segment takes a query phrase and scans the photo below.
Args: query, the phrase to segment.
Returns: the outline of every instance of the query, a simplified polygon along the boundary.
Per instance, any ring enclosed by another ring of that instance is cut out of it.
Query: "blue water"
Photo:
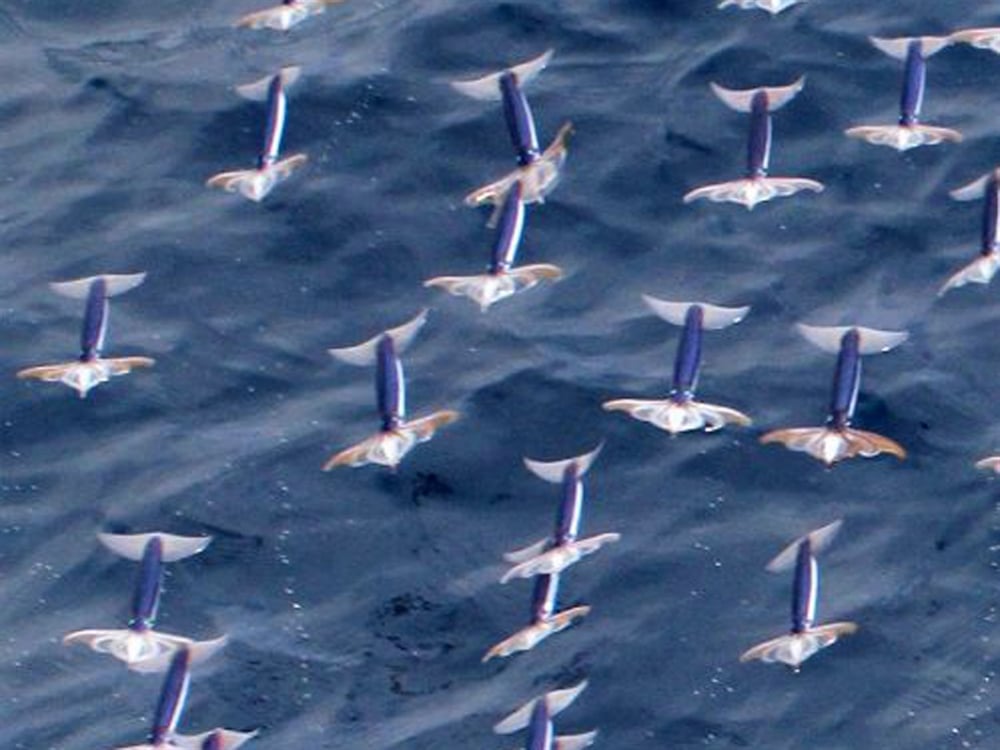
[[[253,748],[516,747],[489,728],[530,696],[587,676],[591,686],[556,723],[567,734],[599,728],[599,747],[995,747],[997,740],[998,485],[971,464],[999,448],[997,287],[960,289],[935,302],[936,288],[978,249],[980,204],[951,202],[946,192],[987,171],[997,160],[1000,57],[958,46],[930,59],[924,121],[963,130],[966,142],[898,153],[842,137],[844,127],[895,119],[901,66],[869,45],[866,35],[934,34],[998,21],[985,2],[810,1],[775,18],[697,1],[584,0],[539,2],[351,0],[287,34],[234,30],[229,24],[257,2],[0,2],[3,293],[0,542],[0,746],[11,748],[107,749],[144,741],[160,680],[129,673],[117,662],[59,642],[68,630],[124,624],[135,567],[98,547],[96,530],[215,534],[204,554],[171,566],[159,627],[203,639],[229,632],[231,645],[195,674],[182,731],[262,728]],[[568,119],[576,126],[563,182],[545,205],[530,209],[520,258],[562,265],[568,278],[500,303],[484,317],[468,302],[421,288],[428,276],[474,272],[485,264],[492,234],[461,196],[513,166],[499,107],[459,97],[446,84],[552,48],[556,58],[528,91],[543,141]],[[529,584],[499,585],[500,554],[549,532],[558,493],[523,470],[521,458],[561,459],[604,441],[606,448],[589,476],[584,532],[620,531],[624,539],[565,573],[561,602],[592,604],[588,618],[524,655],[480,665],[484,650],[527,622]],[[833,362],[793,332],[797,321],[909,328],[912,340],[894,352],[866,360],[857,423],[903,443],[911,457],[850,461],[829,472],[808,457],[756,443],[763,430],[822,421]],[[406,320],[427,305],[430,321],[406,356],[411,414],[455,407],[464,417],[410,455],[396,475],[373,468],[321,473],[326,456],[374,431],[371,372],[336,363],[326,353]],[[649,315],[639,294],[754,306],[745,323],[707,336],[700,395],[750,413],[754,427],[674,438],[599,407],[608,398],[664,395],[678,330]],[[809,661],[797,677],[781,666],[737,663],[742,650],[787,628],[788,578],[764,573],[763,564],[793,537],[840,516],[846,527],[822,560],[821,620],[856,620],[861,630]],[[99,387],[83,402],[65,387],[15,380],[15,370],[74,353],[81,305],[50,293],[47,282],[96,273],[148,271],[147,283],[114,303],[108,353],[155,356],[157,366]],[[806,90],[776,115],[772,172],[820,179],[828,189],[757,207],[680,203],[691,187],[737,176],[743,165],[746,121],[711,95],[709,81],[736,88],[787,83],[805,73]],[[202,186],[212,173],[251,165],[263,126],[261,105],[240,100],[231,89],[292,62],[305,70],[291,97],[285,151],[309,153],[309,165],[259,205]]]

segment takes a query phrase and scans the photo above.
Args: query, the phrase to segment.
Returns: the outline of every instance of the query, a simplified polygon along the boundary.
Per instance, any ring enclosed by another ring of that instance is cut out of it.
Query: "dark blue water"
[[[204,554],[172,566],[159,626],[197,638],[231,634],[228,649],[196,672],[182,731],[261,727],[253,748],[515,747],[517,739],[492,736],[492,723],[534,694],[589,676],[591,686],[557,723],[564,733],[600,729],[600,747],[995,747],[997,740],[997,484],[971,464],[1000,447],[998,287],[960,289],[935,302],[939,284],[977,251],[980,206],[946,197],[998,160],[1000,57],[960,46],[930,59],[925,121],[962,130],[966,141],[899,154],[842,137],[844,127],[895,119],[901,66],[868,44],[866,35],[934,34],[998,21],[987,3],[811,1],[778,16],[714,8],[708,0],[531,2],[351,0],[285,35],[229,27],[257,3],[5,1],[0,7],[3,70],[0,212],[4,266],[0,581],[0,745],[10,748],[111,748],[143,741],[160,683],[59,639],[70,630],[124,624],[135,567],[98,547],[96,530],[215,534]],[[470,303],[421,288],[423,278],[483,268],[493,235],[461,196],[514,164],[499,107],[459,97],[446,84],[552,48],[555,60],[528,91],[543,141],[568,119],[576,126],[564,180],[546,205],[529,209],[521,260],[560,264],[568,278],[500,303],[484,317]],[[608,441],[589,478],[584,532],[620,531],[624,539],[565,573],[561,602],[594,605],[587,620],[523,655],[481,666],[483,651],[527,622],[529,584],[498,585],[501,553],[549,532],[558,492],[523,469],[521,456],[553,460],[578,453]],[[910,329],[908,344],[866,361],[857,424],[902,442],[911,457],[850,461],[833,469],[756,440],[768,428],[821,423],[834,361],[793,332],[797,320]],[[412,453],[396,475],[373,468],[321,473],[326,457],[376,429],[371,372],[336,363],[326,353],[406,320],[427,305],[431,320],[406,356],[411,413],[455,407],[464,417]],[[754,306],[745,323],[707,336],[700,395],[750,413],[755,427],[676,437],[599,408],[609,398],[665,395],[678,330],[649,315],[639,294]],[[856,620],[861,631],[811,659],[797,677],[781,666],[737,663],[744,648],[787,629],[788,577],[767,575],[762,565],[793,537],[840,516],[846,527],[822,560],[821,620]],[[114,303],[108,353],[155,356],[158,365],[100,387],[83,402],[63,386],[16,381],[15,370],[74,353],[81,305],[50,293],[47,282],[97,273],[148,271],[147,283]],[[786,83],[807,74],[805,92],[776,115],[772,172],[821,179],[827,190],[745,209],[680,201],[691,187],[737,176],[743,165],[746,121],[710,94],[711,80],[735,89]],[[285,151],[309,153],[309,165],[259,205],[202,187],[212,173],[252,165],[262,126],[262,106],[239,99],[231,88],[293,62],[305,71],[291,95]]]

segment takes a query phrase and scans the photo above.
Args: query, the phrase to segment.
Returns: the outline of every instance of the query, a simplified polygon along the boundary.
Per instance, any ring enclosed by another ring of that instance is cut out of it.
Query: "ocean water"
[[[998,161],[1000,57],[960,45],[930,59],[924,121],[961,129],[966,141],[901,154],[843,137],[846,126],[895,120],[902,66],[868,44],[867,35],[938,34],[999,20],[988,2],[809,1],[774,18],[699,1],[350,0],[286,34],[237,30],[229,24],[257,2],[4,0],[0,5],[3,296],[0,440],[0,745],[7,748],[110,748],[143,742],[161,681],[59,640],[71,629],[123,626],[136,567],[99,547],[97,530],[211,533],[216,539],[202,555],[170,566],[159,627],[201,639],[229,633],[227,649],[195,672],[181,731],[261,728],[252,748],[509,748],[519,740],[492,735],[492,724],[532,695],[588,677],[591,686],[556,722],[565,734],[600,729],[599,747],[991,748],[997,744],[998,483],[971,466],[1000,447],[998,286],[960,289],[936,301],[939,284],[978,250],[980,206],[946,196]],[[527,91],[544,142],[568,119],[575,127],[563,181],[546,204],[530,208],[520,258],[563,266],[567,278],[497,304],[488,314],[420,285],[430,275],[472,273],[485,264],[493,234],[462,195],[513,166],[499,106],[463,99],[446,84],[552,49],[553,63]],[[588,477],[584,532],[620,531],[623,539],[564,574],[561,604],[592,604],[588,618],[523,655],[480,665],[484,650],[528,621],[529,583],[499,584],[501,553],[549,533],[559,492],[526,472],[520,458],[558,459],[586,451],[603,439],[607,445]],[[853,460],[833,468],[756,440],[766,429],[822,422],[834,358],[805,343],[791,327],[798,321],[909,329],[912,339],[894,352],[866,359],[856,423],[902,442],[910,459]],[[359,342],[425,308],[430,321],[405,357],[412,415],[453,407],[463,418],[414,451],[395,474],[375,468],[320,472],[327,456],[374,431],[372,372],[332,361],[325,349]],[[754,427],[674,437],[599,407],[607,398],[665,395],[679,330],[648,314],[640,294],[753,306],[743,324],[706,335],[700,396],[750,413]],[[155,356],[157,366],[99,387],[84,401],[62,386],[17,381],[16,370],[74,354],[81,305],[50,293],[47,282],[97,273],[148,271],[147,283],[113,303],[108,354]],[[789,577],[765,574],[763,564],[793,537],[842,516],[842,534],[821,559],[820,621],[856,620],[861,630],[813,658],[797,676],[781,666],[738,663],[744,648],[787,630]],[[747,118],[724,107],[707,88],[785,84],[804,74],[807,88],[776,116],[772,173],[812,177],[828,189],[745,209],[680,201],[692,187],[737,176],[743,168]],[[309,153],[309,165],[259,205],[202,186],[213,172],[252,165],[264,119],[261,104],[239,100],[231,88],[293,62],[305,69],[290,98],[284,151]]]

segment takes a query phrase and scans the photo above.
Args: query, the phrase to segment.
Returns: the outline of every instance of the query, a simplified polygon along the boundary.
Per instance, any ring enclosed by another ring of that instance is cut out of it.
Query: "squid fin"
[[[451,86],[457,91],[477,100],[499,100],[501,96],[499,82],[502,75],[508,71],[516,77],[519,85],[523,86],[535,78],[548,64],[555,52],[551,48],[537,57],[498,72],[492,73],[476,79],[452,81]]]
[[[348,347],[332,348],[328,350],[331,355],[342,362],[358,366],[367,366],[375,363],[378,344],[383,336],[390,336],[397,354],[402,353],[412,342],[427,320],[428,309],[424,308],[418,314],[408,321],[394,328],[388,329],[357,345]]]
[[[843,524],[843,519],[838,519],[826,525],[796,539],[784,549],[767,564],[766,570],[770,572],[779,572],[791,568],[795,563],[800,544],[808,538],[812,555],[814,556],[827,547],[839,531]]]
[[[734,90],[723,87],[713,82],[710,86],[713,92],[730,108],[739,112],[750,112],[754,97],[759,93],[763,92],[767,97],[769,111],[775,111],[789,102],[805,87],[805,75],[801,77],[789,85],[770,87],[761,87],[743,90]]]
[[[696,305],[701,308],[703,315],[702,325],[704,329],[711,330],[722,329],[742,321],[751,309],[749,306],[735,307],[725,307],[702,302],[681,302],[664,300],[643,293],[642,298],[654,313],[664,320],[675,325],[684,326],[688,309]]]
[[[884,145],[895,149],[901,152],[924,145],[936,145],[946,141],[957,143],[962,141],[963,137],[959,131],[952,129],[919,124],[907,125],[894,124],[881,126],[856,126],[844,131],[847,136],[864,140],[874,145]]]
[[[584,680],[576,685],[568,688],[550,691],[541,696],[531,699],[498,723],[493,728],[494,734],[511,734],[527,727],[530,723],[532,712],[539,701],[545,701],[549,716],[554,717],[571,705],[588,685],[588,681]]]
[[[790,450],[806,453],[830,466],[837,461],[858,456],[871,457],[884,453],[891,454],[902,460],[906,457],[906,450],[893,440],[875,433],[849,428],[839,430],[827,427],[797,428],[781,429],[769,432],[760,438],[761,443],[780,443]]]
[[[254,101],[265,101],[268,97],[271,83],[276,74],[270,74],[262,78],[250,83],[237,86],[235,90],[243,98]],[[285,66],[276,75],[281,78],[282,87],[286,89],[292,85],[300,78],[302,70],[301,66]]]
[[[970,283],[989,284],[1000,267],[1000,253],[994,251],[985,255],[979,255],[970,263],[951,276],[940,289],[938,293],[939,297],[951,290]]]
[[[116,554],[131,560],[141,561],[147,545],[152,539],[159,538],[162,548],[162,558],[164,562],[174,562],[202,552],[211,542],[214,537],[208,536],[191,537],[159,532],[132,534],[117,534],[98,532],[98,538],[105,547]]]
[[[859,335],[859,353],[864,354],[870,354],[881,353],[889,351],[907,340],[909,336],[908,331],[894,331],[882,330],[859,326],[815,326],[801,323],[797,323],[796,328],[800,334],[810,342],[822,350],[831,353],[838,353],[844,334],[851,330],[856,330]]]
[[[590,451],[571,458],[554,461],[543,461],[527,458],[523,459],[525,466],[534,474],[545,481],[558,484],[562,482],[566,470],[572,466],[576,469],[577,476],[581,477],[586,474],[602,450],[604,445],[603,441]]]

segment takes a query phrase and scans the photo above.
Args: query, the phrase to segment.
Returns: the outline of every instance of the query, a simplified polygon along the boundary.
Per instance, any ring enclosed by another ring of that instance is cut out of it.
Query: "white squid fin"
[[[876,433],[849,428],[839,430],[827,427],[793,428],[775,430],[767,433],[760,438],[761,444],[780,443],[790,450],[798,452],[804,452],[825,463],[828,467],[841,460],[858,456],[868,458],[884,453],[891,454],[902,460],[906,458],[906,450],[894,441]]]
[[[131,274],[103,274],[67,281],[50,283],[50,288],[55,292],[63,296],[75,299],[86,299],[93,283],[102,279],[106,285],[106,292],[108,297],[117,296],[142,284],[147,274],[143,272]]]
[[[540,574],[556,575],[585,557],[596,552],[607,544],[619,541],[621,537],[619,533],[605,533],[551,547],[535,557],[523,561],[508,570],[499,581],[504,584],[515,578],[530,578]]]
[[[190,646],[195,642],[189,638],[171,635],[150,630],[138,631],[129,629],[104,630],[100,629],[92,629],[72,632],[63,637],[64,645],[84,644],[96,652],[109,654],[134,669],[136,664],[159,658],[166,654],[168,657],[181,648]]]
[[[795,97],[805,86],[805,75],[801,77],[789,85],[770,87],[760,87],[743,90],[735,90],[726,88],[713,82],[710,86],[712,90],[720,100],[733,110],[740,112],[750,112],[753,98],[762,91],[767,95],[769,111],[774,111],[781,108]]]
[[[414,446],[431,439],[437,429],[458,419],[458,412],[450,410],[442,410],[429,416],[401,424],[395,430],[380,432],[365,440],[330,457],[322,467],[325,472],[341,466],[357,467],[372,463],[395,468]]]
[[[531,699],[498,723],[493,728],[494,733],[504,735],[513,733],[525,728],[529,725],[532,713],[536,704],[545,700],[550,718],[556,716],[572,704],[588,685],[588,681],[584,680],[576,685],[568,688],[550,691],[541,696]]]
[[[587,615],[591,608],[585,604],[560,612],[541,622],[533,623],[492,647],[486,652],[481,661],[484,663],[496,657],[505,657],[523,651],[530,650],[550,636],[567,628],[577,620]]]
[[[568,139],[573,131],[572,122],[567,122],[562,125],[553,140],[540,157],[529,165],[519,167],[501,178],[469,193],[463,200],[466,205],[473,207],[490,204],[496,206],[487,225],[495,228],[499,217],[500,209],[508,191],[516,182],[520,182],[522,187],[522,201],[527,204],[544,202],[545,198],[558,184],[568,152]]]
[[[936,145],[946,141],[957,143],[962,141],[963,137],[959,131],[952,129],[919,124],[907,125],[894,124],[881,126],[859,126],[850,128],[844,132],[847,136],[864,140],[874,145],[884,145],[895,149],[901,152],[924,145]]]
[[[910,43],[915,40],[920,41],[920,55],[926,59],[953,43],[954,35],[947,36],[932,36],[891,38],[869,37],[870,42],[878,49],[891,57],[901,60],[906,60]]]
[[[820,650],[834,644],[841,636],[855,633],[858,625],[848,622],[839,622],[812,628],[802,633],[790,633],[762,643],[749,649],[741,655],[740,661],[745,662],[758,659],[766,663],[780,662],[796,669],[805,661]]]
[[[270,74],[253,82],[237,86],[235,90],[243,98],[254,101],[263,101],[267,99],[274,74]],[[300,78],[302,70],[301,66],[287,66],[280,69],[277,75],[281,78],[282,87],[286,89],[292,85]]]
[[[205,742],[214,735],[219,737],[219,741],[217,746],[218,750],[234,750],[259,734],[258,730],[243,732],[221,728],[217,728],[213,730],[195,735],[182,735],[174,733],[170,737],[168,744],[185,750],[202,750]]]
[[[802,191],[822,192],[824,188],[823,184],[806,178],[760,177],[750,177],[731,181],[707,185],[689,191],[682,199],[685,204],[701,199],[706,199],[712,202],[730,202],[742,205],[751,210],[760,204],[777,197],[787,197]]]
[[[742,321],[751,309],[749,306],[735,307],[725,307],[702,302],[686,302],[668,301],[644,294],[642,298],[650,309],[658,316],[664,320],[675,325],[683,326],[688,311],[692,306],[697,305],[702,309],[703,316],[702,327],[707,330],[715,330],[725,328]]]
[[[992,471],[995,473],[1000,474],[1000,456],[990,456],[976,462],[975,467],[979,469]]]
[[[98,537],[101,543],[108,549],[116,554],[131,560],[138,561],[142,559],[145,548],[149,541],[155,538],[159,538],[162,546],[162,558],[164,562],[172,562],[192,556],[201,552],[211,543],[213,537],[209,536],[191,537],[159,532],[155,532],[135,534],[115,534],[103,532],[99,532]]]
[[[523,460],[526,467],[537,476],[545,481],[553,483],[561,483],[566,470],[571,466],[575,466],[578,478],[586,474],[602,450],[604,445],[603,441],[590,451],[571,458],[554,461],[541,461],[525,457]]]
[[[977,199],[984,196],[990,179],[996,175],[997,170],[991,170],[967,184],[953,190],[949,191],[949,196],[953,199],[961,201],[967,201]]]
[[[507,562],[514,564],[518,564],[536,557],[547,549],[551,544],[551,539],[547,537],[523,548],[517,549],[503,554],[503,559]]]
[[[775,15],[790,7],[804,1],[802,0],[722,0],[717,7],[721,9],[732,6],[736,6],[745,10],[760,9]]]
[[[942,296],[948,291],[965,285],[969,283],[989,284],[1000,267],[1000,253],[992,252],[987,255],[979,255],[970,263],[951,276],[939,290],[938,297]]]
[[[951,34],[951,38],[953,42],[967,43],[978,49],[990,50],[996,53],[1000,54],[1000,27],[990,27],[986,28],[979,28],[959,30]]]
[[[553,750],[582,750],[593,744],[598,734],[597,729],[589,732],[573,735],[562,735],[556,736],[553,740]]]
[[[728,424],[747,426],[751,424],[751,418],[738,410],[693,400],[677,401],[668,398],[660,400],[620,399],[605,402],[602,407],[608,411],[624,411],[637,420],[648,422],[673,435],[689,431],[702,429],[708,432],[718,430]]]
[[[206,187],[219,188],[227,192],[239,193],[251,201],[260,202],[278,185],[286,180],[298,169],[307,163],[308,155],[300,153],[283,159],[261,169],[249,169],[223,172],[213,176],[206,181]]]
[[[196,641],[185,645],[190,654],[190,665],[198,664],[208,659],[226,645],[229,637],[225,635],[215,639],[204,641]],[[160,673],[167,670],[173,657],[173,652],[162,654],[158,657],[137,662],[130,667],[135,671],[145,673]]]
[[[99,358],[85,361],[75,360],[64,363],[31,367],[16,372],[19,379],[36,379],[46,382],[60,382],[76,390],[81,398],[85,398],[90,390],[100,384],[106,382],[113,376],[126,374],[136,367],[148,367],[156,363],[153,359],[145,357],[125,357],[105,359]]]
[[[445,276],[432,278],[424,282],[424,286],[440,288],[455,296],[464,296],[476,303],[484,313],[490,306],[523,290],[529,289],[544,280],[559,280],[562,276],[562,271],[556,266],[548,264],[536,264],[517,268],[501,273],[492,273],[470,276]]]
[[[827,547],[839,531],[843,524],[843,519],[838,519],[793,541],[767,564],[766,570],[770,572],[778,572],[786,570],[792,567],[796,560],[800,544],[809,538],[811,552],[814,556]]]
[[[797,322],[796,329],[808,341],[824,351],[831,353],[838,353],[843,335],[853,329],[859,332],[859,353],[864,355],[887,352],[906,341],[909,336],[908,331],[889,331],[857,326],[815,326]]]
[[[451,81],[451,86],[457,91],[477,100],[499,100],[501,96],[499,80],[503,73],[510,72],[514,74],[519,84],[523,86],[535,78],[548,64],[555,52],[552,48],[537,57],[498,72],[492,73],[476,79],[455,81]]]
[[[410,345],[427,320],[428,309],[424,308],[418,314],[408,321],[398,326],[379,333],[362,343],[354,346],[328,349],[328,352],[335,358],[343,362],[358,366],[366,366],[374,364],[376,356],[378,344],[382,337],[388,335],[392,340],[396,353],[400,354]]]

